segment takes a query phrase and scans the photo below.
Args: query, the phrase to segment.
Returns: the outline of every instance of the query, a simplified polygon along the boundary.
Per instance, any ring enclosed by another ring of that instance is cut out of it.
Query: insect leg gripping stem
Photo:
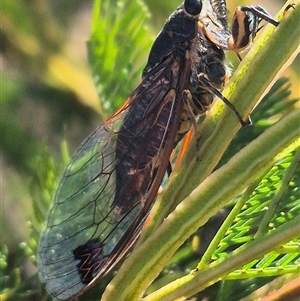
[[[262,20],[264,20],[269,23],[275,26],[279,26],[279,22],[272,18],[262,7],[258,6],[239,6],[236,10],[233,17],[232,28],[232,36],[229,42],[229,49],[234,51],[239,52],[248,47],[252,40],[255,38],[256,34],[260,29],[259,25]]]
[[[223,96],[221,92],[211,85],[209,81],[202,75],[204,74],[200,74],[198,77],[198,78],[202,85],[203,85],[208,89],[226,104],[226,106],[230,108],[234,113],[237,117],[242,126],[250,125],[251,123],[251,121],[249,117],[248,117],[245,122],[243,119],[232,103],[226,98]]]

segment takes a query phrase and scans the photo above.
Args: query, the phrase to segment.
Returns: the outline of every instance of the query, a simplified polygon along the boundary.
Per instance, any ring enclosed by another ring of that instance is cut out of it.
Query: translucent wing
[[[119,221],[112,208],[115,186],[114,171],[116,162],[115,157],[115,135],[103,126],[98,129],[84,141],[65,170],[63,176],[56,193],[46,226],[41,238],[39,248],[39,269],[42,280],[47,283],[47,289],[55,296],[63,300],[68,298],[82,290],[87,285],[81,279],[77,265],[81,261],[74,258],[74,251],[86,243],[90,242],[83,254],[93,249],[99,252],[110,252],[101,248],[109,248],[110,245],[101,245],[100,240],[95,240],[96,237],[113,240],[118,240],[119,231],[113,231],[114,237],[110,237],[112,227],[117,225]],[[129,221],[129,216],[123,222],[123,228]],[[105,262],[100,260],[98,264],[98,270]],[[95,269],[90,278],[96,273],[97,269]],[[93,258],[97,259],[97,254],[93,254]],[[121,230],[122,225],[118,225]]]
[[[182,63],[180,58],[175,59],[170,57],[152,71],[150,76],[146,77],[121,109],[84,141],[65,170],[53,201],[46,225],[41,237],[38,253],[38,264],[41,278],[50,293],[59,300],[69,299],[81,293],[109,271],[124,255],[135,241],[151,206],[169,163],[169,157],[174,145],[182,104],[182,99],[173,87],[178,85],[189,72],[179,72],[179,67]]]

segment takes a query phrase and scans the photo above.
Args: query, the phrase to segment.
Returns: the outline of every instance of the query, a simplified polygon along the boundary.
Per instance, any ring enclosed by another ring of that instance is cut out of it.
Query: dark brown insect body
[[[120,261],[136,241],[169,165],[169,158],[174,147],[191,128],[197,116],[206,112],[212,103],[216,94],[226,102],[219,91],[226,83],[228,75],[224,62],[225,57],[224,50],[240,51],[247,46],[258,30],[258,24],[262,18],[275,25],[279,24],[269,17],[261,7],[243,7],[237,9],[233,24],[233,35],[227,27],[226,4],[224,0],[186,0],[170,17],[154,43],[150,53],[148,63],[144,70],[142,82],[130,96],[123,107],[84,141],[70,163],[66,168],[55,196],[45,229],[42,234],[39,248],[38,261],[41,279],[46,283],[48,291],[58,300],[72,299],[94,285]],[[231,108],[243,124],[245,123],[231,104]]]

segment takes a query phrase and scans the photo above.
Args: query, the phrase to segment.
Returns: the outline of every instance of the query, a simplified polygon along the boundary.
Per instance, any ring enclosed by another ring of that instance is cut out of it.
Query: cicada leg
[[[229,42],[229,49],[234,51],[238,53],[248,47],[249,45],[255,37],[257,32],[262,28],[258,26],[262,20],[263,20],[275,26],[279,26],[279,22],[271,17],[262,7],[258,6],[241,6],[237,7],[233,17],[232,28],[232,36]]]
[[[223,95],[220,91],[213,86],[211,84],[207,78],[202,74],[199,74],[198,77],[199,82],[207,89],[224,102],[229,109],[232,110],[237,117],[241,125],[244,126],[251,124],[251,121],[249,117],[244,121],[243,119],[237,110],[231,102],[225,97]]]
[[[287,6],[284,11],[283,14],[283,18],[285,18],[288,12],[291,8],[295,9],[295,3],[294,3],[287,5]]]

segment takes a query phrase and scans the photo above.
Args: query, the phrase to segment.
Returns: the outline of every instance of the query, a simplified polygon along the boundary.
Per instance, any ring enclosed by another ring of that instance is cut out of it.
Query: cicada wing
[[[65,170],[54,199],[45,228],[42,233],[38,251],[38,265],[41,280],[46,283],[47,291],[58,300],[66,300],[76,297],[95,284],[122,259],[137,239],[144,221],[151,207],[169,164],[169,158],[173,148],[183,104],[182,99],[182,87],[187,85],[190,63],[184,63],[184,57],[174,58],[170,56],[146,76],[121,109],[84,141]]]
[[[115,193],[115,167],[117,163],[115,156],[115,151],[117,136],[111,126],[117,123],[113,120],[111,124],[107,124],[99,128],[84,141],[65,170],[53,201],[52,207],[49,213],[46,226],[42,233],[38,251],[38,266],[40,273],[40,277],[46,284],[48,291],[59,300],[65,300],[78,294],[93,278],[106,262],[106,256],[110,253],[134,219],[140,209],[136,207],[122,217],[114,210],[113,202]],[[85,263],[88,268],[84,269]]]

